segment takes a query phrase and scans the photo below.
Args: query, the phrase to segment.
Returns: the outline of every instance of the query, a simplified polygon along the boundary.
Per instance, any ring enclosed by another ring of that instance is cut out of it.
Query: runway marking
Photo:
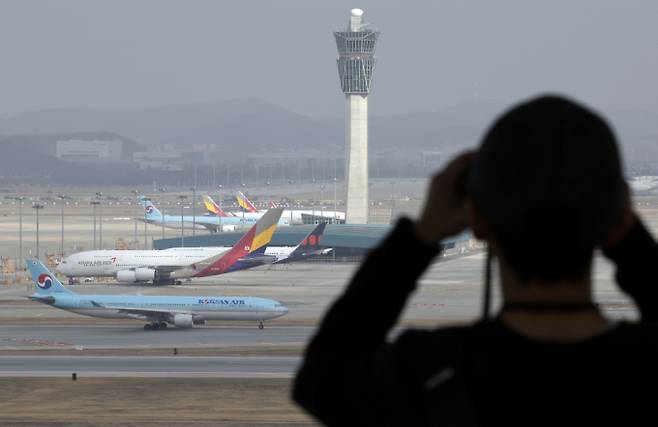
[[[271,372],[238,373],[224,372],[172,372],[166,371],[160,372],[124,371],[126,372],[108,371],[82,371],[75,371],[79,380],[84,377],[135,377],[139,378],[146,377],[171,378],[280,378],[285,379],[294,377],[294,372],[289,373]],[[70,377],[73,372],[69,371],[45,371],[41,372],[29,371],[18,371],[4,372],[0,371],[0,378],[15,377]]]
[[[3,341],[8,341],[23,344],[29,344],[42,346],[61,347],[72,346],[73,344],[66,342],[55,341],[49,340],[30,338],[4,338]]]

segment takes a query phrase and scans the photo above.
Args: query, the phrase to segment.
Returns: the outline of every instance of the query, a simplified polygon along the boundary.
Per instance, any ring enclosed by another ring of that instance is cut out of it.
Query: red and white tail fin
[[[283,209],[272,209],[260,218],[256,224],[250,228],[248,232],[227,252],[212,257],[195,264],[193,267],[196,271],[193,277],[202,277],[220,274],[245,268],[241,260],[249,254],[267,245],[270,241],[283,211]]]
[[[258,210],[249,200],[242,192],[238,191],[236,195],[237,201],[239,206],[246,212],[256,213],[259,211]]]
[[[209,196],[207,195],[203,197],[205,206],[208,211],[209,212],[216,215],[220,217],[226,217],[230,216],[221,209],[221,207]]]

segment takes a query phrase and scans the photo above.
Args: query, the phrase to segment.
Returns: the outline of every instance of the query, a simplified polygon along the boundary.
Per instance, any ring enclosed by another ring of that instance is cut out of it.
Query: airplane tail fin
[[[278,206],[274,202],[270,200],[269,203],[269,208],[277,208]]]
[[[221,208],[210,196],[207,195],[203,197],[204,203],[206,208],[210,213],[220,217],[228,217],[229,215],[224,212]]]
[[[294,249],[287,257],[286,257],[275,262],[280,263],[287,263],[304,259],[311,256],[325,254],[331,251],[331,248],[323,249],[321,247],[321,241],[326,225],[324,222],[316,225],[311,231]]]
[[[196,267],[201,269],[194,277],[201,277],[219,274],[241,269],[240,259],[265,247],[270,241],[275,230],[283,209],[269,209],[229,251],[222,254],[197,263]]]
[[[237,202],[241,209],[247,212],[257,213],[259,211],[242,192],[238,191],[236,195]]]
[[[144,196],[140,196],[140,200],[144,208],[145,214],[146,219],[159,219],[163,217],[162,214],[153,204],[150,199],[149,199]]]
[[[294,252],[302,251],[306,252],[313,251],[320,249],[320,243],[327,223],[323,222],[317,225],[297,246]]]
[[[44,296],[52,295],[58,293],[73,294],[75,293],[67,289],[38,259],[30,259],[26,261],[26,265],[30,272],[34,283],[37,294]]]

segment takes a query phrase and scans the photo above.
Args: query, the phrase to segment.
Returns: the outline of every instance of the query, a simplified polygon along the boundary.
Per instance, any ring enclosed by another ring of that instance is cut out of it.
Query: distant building
[[[56,141],[56,150],[55,154],[58,159],[77,162],[100,161],[117,161],[121,159],[123,154],[123,141],[117,139],[113,140],[94,140],[70,139],[68,140],[60,140]]]
[[[172,171],[183,171],[189,162],[182,153],[177,151],[153,151],[151,152],[137,152],[133,153],[133,161],[139,165],[140,169],[145,170]]]

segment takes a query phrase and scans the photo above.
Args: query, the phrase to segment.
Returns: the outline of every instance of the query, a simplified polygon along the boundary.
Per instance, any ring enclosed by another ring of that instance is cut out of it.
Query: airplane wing
[[[106,305],[92,300],[91,303],[95,306],[101,308],[119,311],[137,319],[144,320],[163,320],[181,314],[190,315],[194,317],[195,313],[184,310],[167,310],[159,309],[141,308],[117,306]]]
[[[194,223],[202,226],[205,227],[208,231],[212,233],[216,233],[218,230],[220,225],[218,224],[212,224],[204,222],[198,222],[198,221]]]
[[[260,264],[270,264],[276,262],[276,258],[275,256],[267,255],[257,255],[255,256],[251,256],[240,258],[239,261],[247,264],[251,263],[259,265]]]

